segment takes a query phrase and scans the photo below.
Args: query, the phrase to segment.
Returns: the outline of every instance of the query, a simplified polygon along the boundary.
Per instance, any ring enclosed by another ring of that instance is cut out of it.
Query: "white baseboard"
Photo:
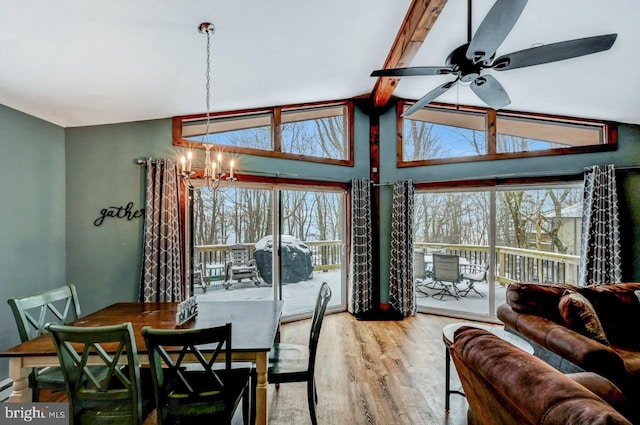
[[[5,402],[9,399],[8,398],[12,391],[12,383],[11,379],[8,378],[0,382],[0,402]]]

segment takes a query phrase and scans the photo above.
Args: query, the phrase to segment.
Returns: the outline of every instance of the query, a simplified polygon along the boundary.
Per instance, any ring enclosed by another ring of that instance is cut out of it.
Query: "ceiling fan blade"
[[[504,55],[495,60],[491,67],[496,70],[500,71],[520,68],[563,60],[582,56],[607,50],[611,48],[617,38],[617,34],[608,34],[548,44],[514,52]]]
[[[510,104],[511,102],[509,97],[502,85],[491,75],[483,75],[483,76],[476,78],[471,85],[472,91],[485,103],[495,110],[500,109]]]
[[[433,66],[425,66],[421,67],[396,68],[376,70],[371,73],[371,77],[400,77],[405,76],[442,75],[449,74],[454,72],[453,68],[449,67]]]
[[[445,92],[454,85],[457,81],[457,79],[443,84],[428,93],[419,100],[406,111],[402,115],[402,117],[408,116],[412,114],[438,97]]]
[[[511,31],[527,3],[527,0],[497,0],[479,26],[470,42],[466,55],[467,59],[471,60],[475,63],[484,62],[488,62]]]

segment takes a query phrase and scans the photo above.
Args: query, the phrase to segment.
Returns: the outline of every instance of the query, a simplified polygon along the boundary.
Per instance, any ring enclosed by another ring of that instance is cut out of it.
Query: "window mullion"
[[[275,152],[282,152],[281,146],[282,134],[281,115],[282,111],[280,107],[275,107],[273,110],[273,119],[272,128],[273,144],[274,144],[273,148]]]
[[[486,136],[485,136],[487,147],[487,154],[491,155],[496,154],[497,150],[497,124],[496,126],[497,115],[496,110],[492,109],[488,109],[486,116]]]

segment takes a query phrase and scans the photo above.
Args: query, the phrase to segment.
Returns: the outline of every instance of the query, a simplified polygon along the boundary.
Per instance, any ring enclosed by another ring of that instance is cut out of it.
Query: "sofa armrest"
[[[603,375],[617,384],[624,384],[626,377],[626,372],[624,362],[612,348],[596,341],[570,329],[565,326],[543,317],[532,314],[515,312],[508,304],[501,304],[498,309],[498,318],[504,322],[506,327],[512,329],[521,335],[585,370],[594,372]]]
[[[517,348],[487,331],[482,329],[462,327],[454,334],[454,344],[450,347],[451,357],[455,365],[469,403],[469,416],[471,424],[562,424],[573,423],[606,424],[630,424],[620,413],[582,385],[553,368],[541,360]]]

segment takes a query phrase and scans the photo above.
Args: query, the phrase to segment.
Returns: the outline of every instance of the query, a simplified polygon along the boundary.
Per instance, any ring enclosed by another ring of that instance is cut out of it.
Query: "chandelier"
[[[203,184],[197,186],[216,191],[223,179],[229,182],[234,182],[238,179],[234,176],[234,170],[235,164],[234,160],[230,160],[228,165],[229,175],[226,174],[221,153],[217,153],[216,158],[212,159],[212,144],[207,141],[207,136],[209,135],[210,123],[210,76],[211,37],[215,30],[213,23],[203,22],[198,27],[198,31],[207,37],[206,60],[206,125],[201,144],[205,149],[205,160],[203,172]],[[193,154],[190,148],[186,156],[182,156],[179,165],[179,174],[189,189],[194,189],[196,188],[191,179],[195,172],[192,167]]]

